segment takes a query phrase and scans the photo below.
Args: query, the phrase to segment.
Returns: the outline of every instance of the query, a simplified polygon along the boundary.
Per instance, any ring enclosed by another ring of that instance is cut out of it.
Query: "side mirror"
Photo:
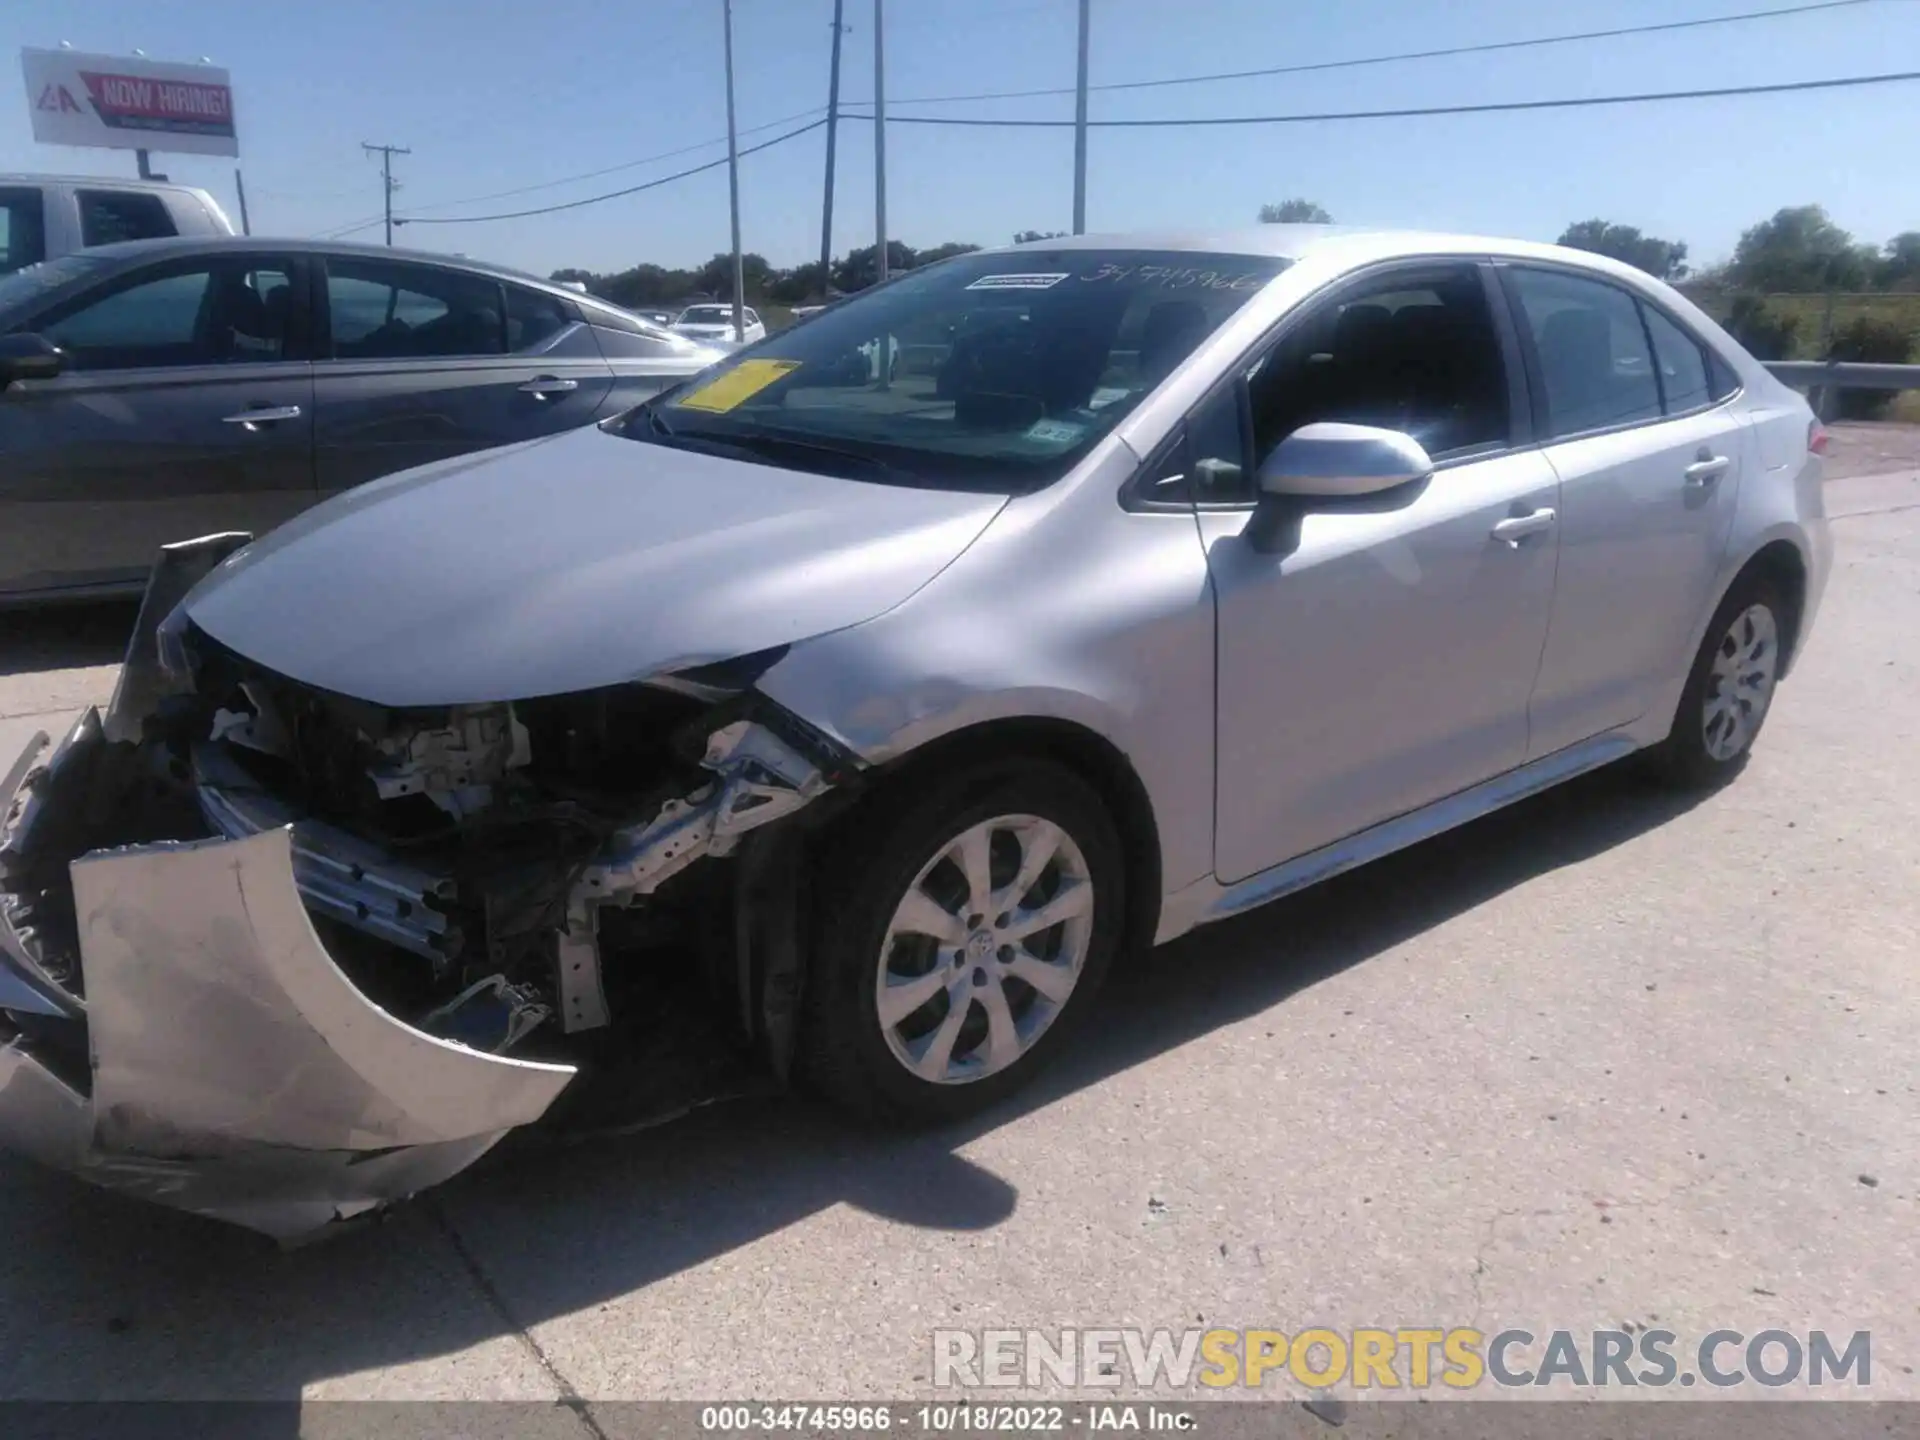
[[[1256,485],[1263,496],[1332,500],[1369,496],[1429,477],[1434,465],[1420,443],[1402,432],[1369,426],[1334,422],[1318,422],[1301,427],[1281,441],[1259,466]]]
[[[4,389],[17,380],[54,378],[62,371],[65,359],[64,352],[43,336],[32,333],[0,334],[0,389]]]

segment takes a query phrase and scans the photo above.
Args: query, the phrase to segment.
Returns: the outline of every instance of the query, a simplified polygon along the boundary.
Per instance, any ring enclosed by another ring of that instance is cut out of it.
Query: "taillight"
[[[1807,441],[1807,448],[1810,453],[1825,457],[1828,453],[1830,436],[1828,431],[1817,419],[1809,422]]]

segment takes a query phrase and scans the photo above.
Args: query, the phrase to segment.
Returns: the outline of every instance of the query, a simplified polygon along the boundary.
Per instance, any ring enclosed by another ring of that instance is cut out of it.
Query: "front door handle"
[[[222,418],[224,423],[249,427],[297,419],[302,415],[301,407],[297,405],[252,408]]]
[[[1496,523],[1491,532],[1492,537],[1516,549],[1527,536],[1550,530],[1556,522],[1556,512],[1550,508],[1541,508],[1524,515],[1513,516]]]
[[[1685,486],[1690,489],[1705,489],[1716,483],[1731,466],[1730,457],[1715,455],[1703,450],[1697,460],[1683,470]]]
[[[578,389],[578,381],[574,379],[543,376],[526,382],[517,388],[522,392],[544,399],[552,395],[570,392]]]

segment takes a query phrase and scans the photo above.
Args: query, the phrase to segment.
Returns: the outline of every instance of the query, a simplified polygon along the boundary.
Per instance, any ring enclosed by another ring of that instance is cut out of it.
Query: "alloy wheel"
[[[1722,763],[1736,758],[1752,743],[1769,706],[1777,678],[1779,654],[1778,627],[1771,609],[1761,603],[1748,606],[1734,619],[1714,652],[1701,719],[1704,748],[1711,759]]]
[[[1088,864],[1075,840],[1061,827],[1035,815],[1009,814],[978,822],[948,840],[919,871],[900,899],[882,942],[875,981],[876,1011],[889,1048],[898,1062],[926,1083],[968,1084],[1005,1070],[1029,1052],[1064,1009],[1082,975],[1092,941],[1095,895]]]

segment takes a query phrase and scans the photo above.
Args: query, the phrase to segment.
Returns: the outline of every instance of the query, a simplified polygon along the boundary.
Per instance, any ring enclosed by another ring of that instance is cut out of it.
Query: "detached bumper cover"
[[[295,883],[293,833],[282,826],[244,838],[162,843],[84,854],[70,864],[85,999],[50,979],[11,920],[0,878],[0,1145],[110,1188],[289,1239],[428,1187],[470,1165],[509,1130],[540,1118],[574,1076],[574,1068],[489,1055],[418,1031],[368,1001],[328,955],[312,926]],[[44,768],[26,773],[42,738],[11,772],[0,802],[0,850],[19,845]],[[105,743],[99,725],[82,722],[60,751]],[[75,1044],[58,1045],[63,1026]]]

